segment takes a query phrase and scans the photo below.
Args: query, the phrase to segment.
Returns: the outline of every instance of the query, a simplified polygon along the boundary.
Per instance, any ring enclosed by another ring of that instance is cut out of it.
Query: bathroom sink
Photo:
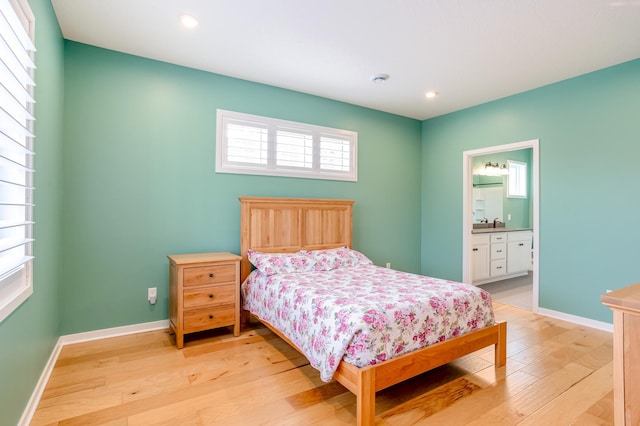
[[[492,227],[493,224],[483,223],[474,223],[473,225],[473,229],[482,229]]]
[[[479,229],[494,228],[494,224],[492,223],[474,223],[473,225],[473,229]],[[505,223],[499,222],[495,223],[495,228],[503,228],[505,227]]]

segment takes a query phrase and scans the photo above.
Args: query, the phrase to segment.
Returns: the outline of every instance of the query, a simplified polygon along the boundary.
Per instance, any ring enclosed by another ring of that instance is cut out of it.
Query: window
[[[33,71],[35,67],[33,60],[35,49],[32,41],[34,33],[34,18],[26,0],[2,0],[0,4],[0,322],[4,319],[32,294],[33,192],[33,103]]]
[[[351,181],[357,181],[357,132],[348,131],[246,114],[222,110],[217,111],[216,173],[254,174]]]
[[[527,198],[527,163],[509,160],[508,163],[508,187],[507,198]]]

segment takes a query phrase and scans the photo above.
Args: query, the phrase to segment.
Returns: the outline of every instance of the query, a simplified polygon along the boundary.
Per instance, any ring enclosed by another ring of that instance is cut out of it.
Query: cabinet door
[[[489,278],[490,274],[490,259],[489,244],[479,244],[472,247],[472,282],[473,282]]]
[[[507,271],[509,274],[527,271],[531,263],[531,245],[530,241],[514,241],[508,243]]]

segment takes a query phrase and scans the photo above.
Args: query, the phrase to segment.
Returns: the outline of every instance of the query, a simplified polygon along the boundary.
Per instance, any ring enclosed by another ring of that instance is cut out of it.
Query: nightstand
[[[233,326],[234,337],[240,334],[240,277],[239,268],[241,257],[232,253],[222,252],[213,253],[204,253],[169,255],[169,318],[170,326],[176,337],[176,346],[181,349],[184,345],[184,335],[190,333],[226,326]]]

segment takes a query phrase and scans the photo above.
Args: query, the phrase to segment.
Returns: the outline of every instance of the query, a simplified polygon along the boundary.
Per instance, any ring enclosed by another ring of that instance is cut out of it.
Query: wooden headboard
[[[352,247],[352,207],[355,200],[295,198],[239,197],[241,208],[240,233],[241,231],[240,249],[242,258],[241,265],[241,283],[250,274],[251,266],[247,257],[247,249],[265,252],[296,252],[302,249],[312,250],[347,246]]]

